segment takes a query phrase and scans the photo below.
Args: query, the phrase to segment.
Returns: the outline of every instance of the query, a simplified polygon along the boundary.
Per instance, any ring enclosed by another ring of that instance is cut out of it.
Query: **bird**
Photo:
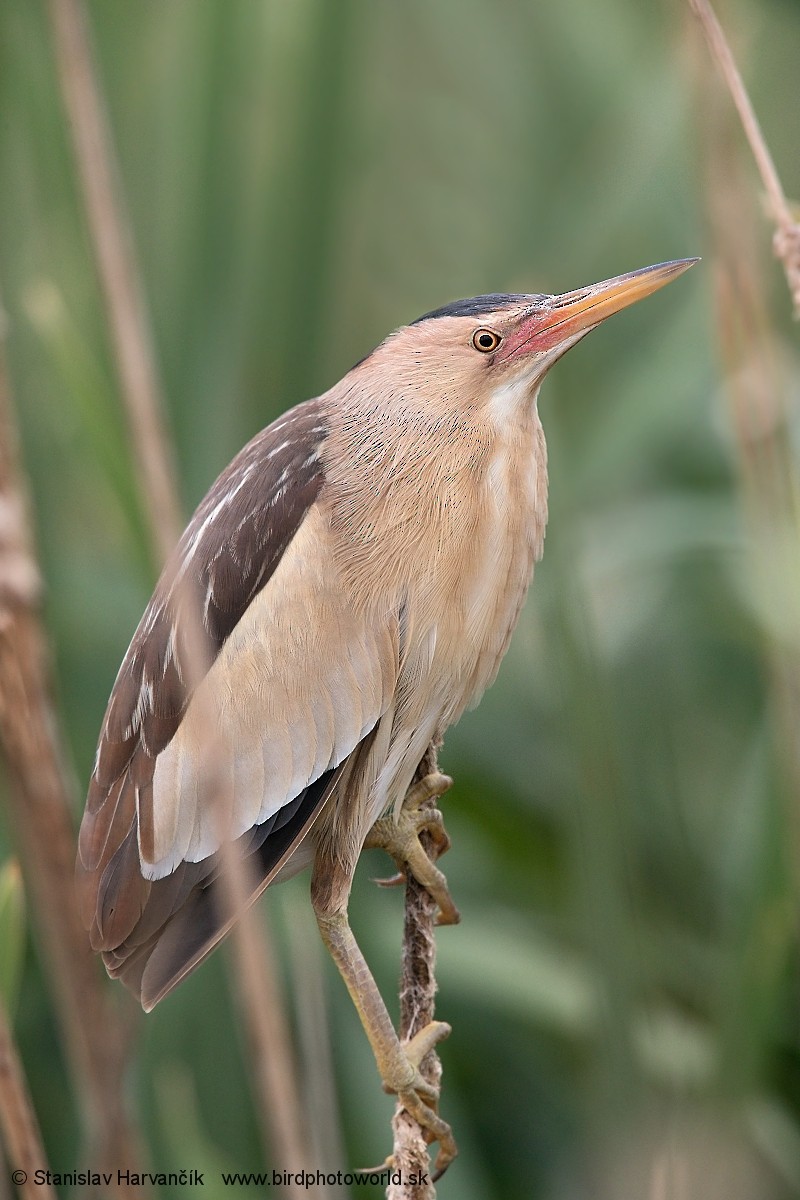
[[[450,1029],[436,1020],[402,1045],[348,922],[348,900],[355,866],[364,846],[382,845],[433,894],[442,924],[459,918],[444,878],[418,840],[439,814],[426,804],[451,782],[437,770],[419,780],[418,764],[496,678],[543,547],[547,517],[547,456],[536,400],[550,366],[601,322],[677,278],[698,259],[663,262],[560,295],[490,293],[444,305],[397,329],[326,392],[287,411],[251,440],[220,475],[198,507],[162,573],[122,663],[104,716],[79,835],[76,880],[82,918],[110,976],[119,978],[149,1012],[212,951],[233,924],[219,891],[221,858],[226,847],[247,865],[251,902],[269,886],[311,867],[311,901],[320,931],[358,1010],[386,1090],[395,1092],[439,1148],[440,1170],[456,1154],[452,1131],[437,1112],[437,1092],[420,1074],[420,1060]]]

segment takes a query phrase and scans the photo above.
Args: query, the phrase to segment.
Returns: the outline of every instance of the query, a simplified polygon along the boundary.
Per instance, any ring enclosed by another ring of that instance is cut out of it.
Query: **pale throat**
[[[525,527],[536,559],[541,556],[547,515],[547,456],[545,439],[538,412],[538,395],[542,380],[542,374],[531,370],[501,384],[492,392],[488,404],[488,413],[494,434],[494,444],[489,467],[489,484],[500,507],[510,516],[515,513]]]
[[[502,433],[515,429],[520,430],[528,425],[532,417],[538,420],[537,409],[537,402],[544,372],[538,368],[538,364],[532,362],[528,370],[521,370],[511,378],[498,383],[491,392],[488,403],[488,412],[497,432]]]

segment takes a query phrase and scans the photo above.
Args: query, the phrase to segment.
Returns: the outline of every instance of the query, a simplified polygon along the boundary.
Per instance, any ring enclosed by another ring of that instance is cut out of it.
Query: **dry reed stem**
[[[711,97],[701,107],[708,125],[706,162],[709,217],[715,248],[717,326],[741,490],[743,513],[749,536],[752,588],[762,604],[768,599],[771,614],[782,613],[780,632],[770,616],[765,623],[764,657],[790,793],[795,797],[800,790],[800,746],[796,735],[800,724],[800,596],[800,557],[797,550],[797,535],[800,524],[800,499],[790,437],[791,414],[790,401],[776,350],[755,229],[757,214],[737,158],[725,141]],[[792,838],[795,857],[800,853],[800,811],[792,804]]]
[[[774,253],[783,263],[796,317],[800,318],[800,225],[794,218],[780,181],[771,153],[762,133],[753,107],[729,45],[709,0],[688,0],[700,22],[711,50],[719,65],[732,96],[757,165],[768,199],[771,215],[776,227],[773,243]]]
[[[298,1047],[312,1161],[326,1172],[333,1172],[346,1161],[340,1124],[334,1067],[323,972],[323,946],[308,903],[302,909],[290,900],[283,910],[287,925],[289,958],[297,1018]],[[326,1186],[326,1194],[331,1197],[349,1195],[338,1185]]]
[[[437,911],[437,903],[409,872],[406,880],[400,1006],[399,1036],[403,1042],[411,1038],[434,1019],[436,990],[435,966],[436,952],[434,919]],[[400,1183],[391,1183],[387,1189],[387,1200],[435,1200],[436,1192],[432,1181],[429,1148],[420,1125],[398,1101],[392,1123],[394,1136],[393,1169],[399,1173]],[[442,1074],[441,1062],[436,1052],[431,1050],[419,1068],[426,1080],[439,1088]],[[438,770],[436,747],[430,746],[416,773],[415,782]],[[423,848],[434,860],[438,855],[438,848],[428,833],[424,832],[419,836]]]
[[[36,921],[72,1080],[82,1108],[91,1153],[101,1169],[114,1171],[135,1161],[138,1139],[124,1109],[119,1083],[126,1037],[117,1011],[110,1008],[79,917],[74,892],[74,843],[70,817],[70,786],[63,762],[49,690],[46,641],[38,615],[39,574],[27,520],[27,504],[17,454],[17,442],[4,356],[0,345],[0,735],[9,769],[9,804],[28,894],[32,897]]]
[[[162,563],[176,545],[182,526],[171,450],[165,424],[145,306],[120,188],[116,184],[112,141],[92,60],[88,27],[82,0],[50,0],[49,7],[65,105],[69,114],[75,153],[122,386],[122,395],[136,449],[141,488],[153,544]],[[283,1166],[295,1172],[307,1164],[287,1023],[273,979],[274,965],[267,944],[267,930],[255,927],[255,914],[249,910],[238,919],[233,931],[237,966],[235,978],[254,1058],[261,1124]],[[242,912],[247,888],[243,865],[234,854],[223,854],[222,873],[225,889],[237,912]],[[201,616],[193,604],[185,604],[183,612],[196,614],[194,678],[201,680],[210,664],[202,662]],[[215,719],[209,713],[207,755],[213,769]]]
[[[165,434],[163,407],[141,283],[136,266],[131,232],[117,182],[111,136],[93,64],[86,15],[81,0],[50,0],[49,9],[64,104],[68,113],[74,151],[116,359],[139,470],[142,497],[157,558],[163,562],[176,543],[182,528],[170,443]]]
[[[278,969],[270,939],[264,937],[264,923],[258,919],[258,908],[247,903],[253,889],[243,862],[228,844],[220,878],[227,895],[229,910],[238,916],[233,945],[236,966],[237,996],[246,1027],[247,1045],[259,1109],[270,1112],[269,1133],[278,1168],[294,1174],[312,1166],[302,1121],[296,1069],[291,1049],[292,1041],[281,993],[277,983]],[[321,1195],[324,1189],[308,1188],[293,1181],[284,1187],[285,1194],[295,1200]]]
[[[47,1162],[36,1117],[27,1086],[22,1065],[2,1001],[0,999],[0,1125],[12,1168],[25,1174],[25,1182],[18,1182],[18,1194],[28,1200],[55,1200],[55,1194],[48,1182],[39,1184],[34,1181],[35,1171],[47,1171]]]

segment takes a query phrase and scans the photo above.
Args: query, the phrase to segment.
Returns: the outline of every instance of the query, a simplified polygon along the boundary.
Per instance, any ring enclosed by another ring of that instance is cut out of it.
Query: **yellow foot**
[[[451,1032],[451,1027],[444,1022],[432,1021],[401,1047],[403,1062],[392,1063],[390,1068],[382,1073],[384,1091],[397,1094],[399,1101],[425,1132],[425,1139],[429,1144],[439,1142],[439,1151],[435,1165],[436,1179],[440,1176],[457,1155],[457,1148],[450,1126],[441,1118],[436,1110],[440,1090],[424,1078],[420,1071],[420,1065],[428,1053]]]
[[[444,827],[442,812],[430,801],[446,792],[452,784],[452,778],[437,772],[424,777],[409,788],[398,814],[390,813],[376,821],[366,838],[364,848],[383,848],[395,861],[401,873],[391,880],[379,881],[386,887],[402,882],[407,871],[425,888],[437,903],[439,909],[435,921],[437,925],[456,924],[460,919],[460,915],[450,895],[446,878],[419,841],[423,831],[428,833],[439,856],[449,848],[450,841]]]

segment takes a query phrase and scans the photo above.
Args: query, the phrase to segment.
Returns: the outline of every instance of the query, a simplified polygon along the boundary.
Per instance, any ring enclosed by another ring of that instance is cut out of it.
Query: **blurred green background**
[[[798,651],[782,600],[789,559],[774,559],[771,605],[752,587],[756,558],[715,329],[706,104],[715,71],[682,3],[603,0],[97,0],[87,5],[152,321],[187,514],[242,443],[289,405],[327,388],[391,329],[446,301],[485,291],[563,291],[663,259],[703,255],[689,276],[606,325],[561,362],[545,385],[540,406],[551,455],[551,514],[546,552],[498,684],[448,738],[441,763],[457,780],[444,805],[453,847],[445,865],[464,923],[439,934],[439,1014],[455,1028],[444,1048],[443,1114],[452,1121],[462,1154],[438,1187],[441,1200],[768,1198],[800,1197],[800,1035],[798,1009],[796,796],[789,753],[799,730],[783,718],[771,664]],[[59,700],[75,777],[76,822],[108,691],[155,579],[41,0],[0,2],[0,285],[8,318],[7,347],[43,565]],[[223,950],[142,1023],[127,1088],[144,1124],[152,1168],[258,1169],[264,1162],[249,1094],[239,1016],[226,985]],[[318,950],[303,878],[270,893],[262,906],[281,944],[285,988],[308,1027],[327,1009],[339,1110],[343,1162],[356,1167],[387,1154],[392,1100],[381,1095],[371,1056],[341,982]],[[86,1165],[43,970],[29,928],[18,970],[13,915],[0,886],[0,974],[13,994],[15,1025],[54,1170]],[[788,193],[800,197],[797,114],[800,8],[793,0],[737,0],[722,7]],[[375,854],[360,866],[350,914],[386,997],[395,995],[403,896],[370,883],[386,866]],[[797,334],[779,267],[770,265],[769,228],[756,207],[742,238],[760,249],[770,293],[769,333],[789,411],[800,399]],[[771,433],[796,456],[797,416]],[[14,853],[0,812],[0,867]],[[731,123],[725,152],[735,157],[742,138]],[[320,979],[325,1003],[308,1002]]]

